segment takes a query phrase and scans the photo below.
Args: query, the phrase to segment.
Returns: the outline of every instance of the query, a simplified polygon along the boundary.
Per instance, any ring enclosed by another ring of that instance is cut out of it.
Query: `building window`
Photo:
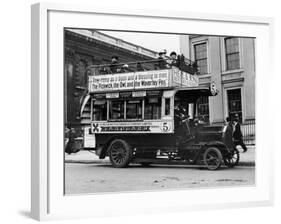
[[[207,74],[208,72],[207,55],[207,43],[202,43],[194,45],[194,58],[198,66],[198,67],[200,74]]]
[[[201,121],[202,120],[206,122],[209,122],[209,97],[207,96],[202,96],[198,99],[197,103],[198,113],[198,117]]]
[[[226,38],[225,40],[225,44],[226,62],[226,70],[230,70],[239,69],[240,67],[240,63],[239,46],[239,39],[237,38]]]
[[[232,89],[234,90],[229,90],[227,91],[228,103],[228,111],[230,119],[232,120],[234,119],[236,114],[239,116],[240,123],[242,120],[242,110],[241,93],[241,89]]]

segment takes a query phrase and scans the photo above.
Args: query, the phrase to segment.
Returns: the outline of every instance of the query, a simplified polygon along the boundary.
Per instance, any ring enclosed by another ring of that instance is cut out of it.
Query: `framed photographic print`
[[[271,71],[270,60],[272,48],[272,19],[192,13],[115,9],[98,9],[93,7],[39,3],[32,6],[32,200],[32,217],[39,220],[63,218],[95,217],[198,209],[271,205],[273,200],[272,144],[264,133],[270,115],[266,109],[268,102],[263,92],[270,89],[270,80],[263,75]]]

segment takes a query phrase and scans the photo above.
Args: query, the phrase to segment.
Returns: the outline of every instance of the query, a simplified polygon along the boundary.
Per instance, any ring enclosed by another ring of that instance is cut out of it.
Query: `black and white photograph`
[[[131,192],[230,187],[255,186],[255,105],[255,49],[256,37],[210,35],[206,34],[168,33],[121,30],[108,30],[70,27],[64,29],[64,191],[66,195],[82,194]]]
[[[281,178],[280,121],[281,107],[279,98],[281,78],[279,68],[281,29],[281,16],[278,1],[269,0],[256,2],[241,0],[230,2],[219,0],[206,1],[168,0],[155,1],[103,0],[86,0],[28,1],[10,0],[1,5],[1,37],[2,86],[1,135],[2,139],[1,168],[1,223],[8,224],[13,223],[28,224],[37,222],[97,224],[189,223],[196,224],[281,223]]]

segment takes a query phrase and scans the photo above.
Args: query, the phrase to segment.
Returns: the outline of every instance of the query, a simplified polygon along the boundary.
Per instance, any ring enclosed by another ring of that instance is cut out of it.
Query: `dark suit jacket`
[[[165,59],[161,57],[158,57],[158,63],[156,65],[157,68],[160,69],[166,69],[167,67],[167,63]]]
[[[242,134],[241,130],[240,125],[238,122],[235,127],[235,129],[233,133],[233,136],[234,140],[241,140],[242,138]]]
[[[111,63],[109,67],[111,72],[113,73],[117,73],[118,66],[118,62],[115,62]]]

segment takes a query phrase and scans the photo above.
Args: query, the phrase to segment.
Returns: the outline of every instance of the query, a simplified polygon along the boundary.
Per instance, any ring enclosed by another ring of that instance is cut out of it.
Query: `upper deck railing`
[[[121,73],[132,72],[147,71],[156,70],[167,69],[172,68],[172,59],[167,57],[168,58],[141,61],[124,63],[109,64],[95,65],[88,66],[87,69],[88,75],[99,75],[112,74]],[[176,60],[177,62],[177,67],[181,70],[193,75],[194,74],[198,74],[199,72],[197,68],[197,64],[194,62],[190,60],[183,57],[182,60]]]
[[[166,62],[166,59],[143,61],[134,62],[123,64],[125,63],[89,66],[87,70],[89,78],[88,83],[88,90],[90,93],[101,92],[121,91],[153,89],[176,87],[193,87],[199,85],[199,80],[197,74],[197,69],[193,66],[192,62],[183,64],[178,63],[177,66]]]

